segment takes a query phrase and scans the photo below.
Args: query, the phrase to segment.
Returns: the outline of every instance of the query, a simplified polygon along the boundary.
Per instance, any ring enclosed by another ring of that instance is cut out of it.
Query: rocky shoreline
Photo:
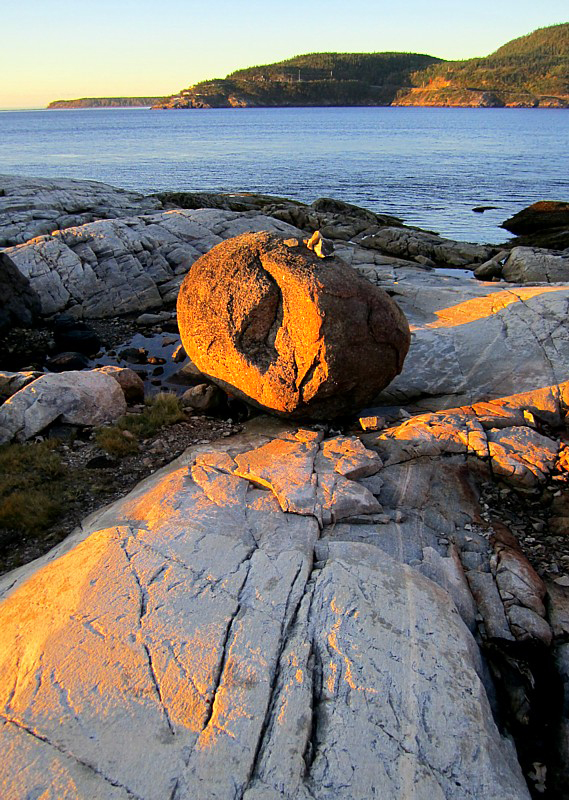
[[[18,442],[55,441],[66,467],[86,482],[107,481],[106,509],[80,493],[69,518],[41,544],[8,529],[0,540],[7,568],[39,555],[90,514],[55,550],[1,577],[0,736],[7,755],[0,768],[3,795],[19,800],[32,792],[66,798],[244,797],[248,800],[393,797],[405,800],[420,790],[441,798],[566,798],[569,774],[569,366],[569,205],[540,203],[503,224],[520,238],[495,246],[456,242],[407,226],[400,220],[323,197],[310,206],[276,197],[172,192],[148,197],[92,182],[0,177],[1,372],[0,457]],[[267,233],[301,249],[317,230],[325,245],[322,275],[330,258],[344,261],[346,286],[364,279],[395,300],[409,322],[412,342],[401,373],[363,409],[315,423],[274,420],[223,391],[189,361],[181,345],[174,304],[188,268],[203,254],[238,235]],[[167,424],[151,433],[136,422],[152,411],[142,400],[158,390],[181,398]],[[122,455],[109,456],[100,446],[102,429],[125,446]],[[88,674],[76,665],[81,651]]]

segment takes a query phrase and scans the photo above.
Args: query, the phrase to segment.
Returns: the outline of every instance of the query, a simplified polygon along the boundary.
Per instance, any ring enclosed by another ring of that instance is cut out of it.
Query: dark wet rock
[[[517,235],[532,234],[541,231],[557,228],[569,229],[569,203],[553,201],[540,201],[524,209],[502,223],[501,227]]]
[[[89,325],[66,315],[61,315],[54,320],[53,325],[53,335],[56,347],[61,351],[70,351],[82,353],[86,355],[91,356],[98,352],[101,346],[101,341],[96,331]]]
[[[135,364],[144,364],[148,363],[148,351],[144,348],[127,347],[120,351],[119,352],[119,358]]]
[[[0,252],[0,296],[2,300],[0,307],[0,333],[14,325],[31,325],[39,314],[40,308],[39,299],[35,291],[31,288],[29,280],[22,275],[7,255]]]
[[[90,361],[83,353],[77,352],[63,352],[57,354],[46,361],[46,368],[51,372],[63,372],[73,370],[79,370],[86,369],[90,366]]]
[[[176,385],[183,386],[194,386],[205,382],[210,383],[209,378],[192,362],[190,361],[174,373],[170,378],[170,382]]]
[[[115,460],[105,455],[97,455],[88,460],[85,466],[88,469],[104,469],[112,466],[116,464]]]

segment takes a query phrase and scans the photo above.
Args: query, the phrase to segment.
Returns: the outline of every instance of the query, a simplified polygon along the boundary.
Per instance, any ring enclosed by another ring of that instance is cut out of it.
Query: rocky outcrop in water
[[[320,258],[321,236],[313,251],[309,247],[315,238],[307,240],[263,233],[242,235],[222,243],[195,262],[181,286],[177,307],[178,319],[184,349],[198,368],[221,386],[268,411],[295,418],[331,419],[366,405],[400,372],[409,346],[409,330],[403,314],[385,292],[370,285],[332,254]]]
[[[523,235],[535,233],[551,229],[569,229],[569,202],[540,201],[524,209],[502,223],[503,228],[517,235]]]

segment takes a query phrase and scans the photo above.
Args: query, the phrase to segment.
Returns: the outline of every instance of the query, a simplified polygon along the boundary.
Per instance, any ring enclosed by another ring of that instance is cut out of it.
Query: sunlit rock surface
[[[390,292],[405,314],[411,327],[411,344],[402,372],[377,399],[386,404],[415,404],[420,408],[434,410],[501,397],[565,382],[569,379],[569,331],[566,321],[569,310],[569,284],[548,285],[545,281],[531,286],[481,282],[466,274],[447,269],[443,273],[382,255],[346,247],[337,249],[338,255],[378,286]]]
[[[320,258],[298,238],[259,233],[240,236],[220,244],[194,263],[183,282],[177,302],[178,320],[184,349],[199,369],[225,388],[269,411],[295,418],[328,419],[350,413],[368,403],[400,372],[409,346],[409,328],[404,316],[389,296],[369,283],[334,256]]]
[[[0,585],[0,743],[0,785],[3,798],[247,798],[457,798],[530,798],[511,741],[498,730],[492,710],[495,699],[489,674],[471,631],[489,641],[546,641],[552,637],[543,602],[544,586],[519,551],[480,524],[475,475],[492,458],[509,459],[508,452],[491,454],[491,442],[520,442],[523,470],[516,461],[508,475],[512,483],[542,482],[558,464],[559,443],[533,431],[535,416],[551,420],[565,413],[568,390],[567,386],[414,418],[401,425],[360,437],[331,437],[261,418],[242,436],[192,449],[118,502],[88,519],[77,533],[41,560],[5,576]],[[331,496],[319,490],[335,480]]]

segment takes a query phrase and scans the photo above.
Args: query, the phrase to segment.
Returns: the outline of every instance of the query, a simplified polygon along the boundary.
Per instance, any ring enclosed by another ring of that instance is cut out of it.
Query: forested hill
[[[298,56],[281,62],[238,70],[225,78],[201,82],[157,104],[157,108],[219,108],[223,107],[389,105],[569,107],[569,22],[539,30],[509,42],[487,57],[449,63],[433,56],[407,53],[317,53]]]
[[[412,86],[410,75],[442,60],[431,56],[407,53],[315,53],[295,57],[281,62],[238,70],[225,78],[202,82],[168,99],[158,107],[169,108],[199,108],[257,106],[389,105],[402,86]]]

